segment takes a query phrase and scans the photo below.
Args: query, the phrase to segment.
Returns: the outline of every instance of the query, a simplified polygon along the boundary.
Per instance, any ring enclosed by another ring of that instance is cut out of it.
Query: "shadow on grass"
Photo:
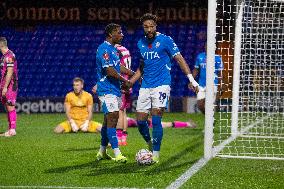
[[[104,162],[96,161],[92,161],[87,163],[77,165],[61,167],[46,170],[44,173],[50,174],[55,173],[66,173],[74,170],[85,169],[94,169],[94,173],[86,175],[88,176],[92,176],[108,174],[118,174],[118,173],[122,174],[126,174],[136,172],[140,169],[145,168],[141,166],[139,166],[135,163],[117,164],[115,162],[111,161],[102,161]]]
[[[192,152],[197,149],[202,145],[203,141],[198,141],[193,144],[194,145],[189,146],[183,150],[172,156],[170,158],[154,167],[153,168],[153,169],[147,171],[145,174],[160,173],[158,172],[168,171],[173,169],[178,168],[183,166],[192,164],[199,160],[199,159],[200,158],[189,161],[184,162],[184,163],[173,166],[176,161],[177,161],[187,154],[191,152]]]
[[[83,169],[92,167],[96,167],[99,163],[99,161],[92,161],[90,162],[78,165],[69,166],[54,168],[46,170],[44,173],[64,173],[74,170]]]
[[[63,151],[66,152],[73,152],[88,151],[94,151],[100,148],[98,147],[93,147],[89,148],[69,148]]]
[[[94,170],[89,174],[86,176],[95,176],[107,174],[107,175],[112,174],[121,174],[138,173],[142,173],[138,171],[145,169],[144,173],[148,175],[148,174],[152,174],[159,173],[164,171],[168,171],[181,167],[189,165],[194,163],[199,160],[197,159],[196,159],[172,166],[176,161],[182,158],[182,157],[198,148],[202,145],[202,141],[197,141],[196,143],[188,147],[176,154],[172,156],[164,162],[153,166],[147,167],[149,166],[140,166],[135,163],[132,163],[122,164],[118,166],[112,167],[102,167],[102,169],[98,169]]]
[[[134,162],[123,164],[118,164],[112,161],[92,161],[87,163],[62,167],[54,168],[46,170],[44,173],[52,174],[53,173],[65,173],[76,170],[85,169],[91,169],[91,172],[85,176],[96,176],[101,175],[120,174],[139,173],[152,174],[156,174],[161,172],[173,170],[177,168],[189,165],[195,163],[198,159],[191,160],[175,165],[175,162],[182,158],[189,153],[194,151],[202,145],[202,141],[196,141],[195,143],[170,157],[165,161],[153,166],[139,166]],[[89,150],[88,148],[84,150]]]

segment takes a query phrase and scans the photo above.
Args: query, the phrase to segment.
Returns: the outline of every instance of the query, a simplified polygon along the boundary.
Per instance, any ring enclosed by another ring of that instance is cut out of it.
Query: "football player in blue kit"
[[[161,122],[164,111],[168,104],[170,93],[171,76],[170,74],[172,58],[177,62],[184,73],[185,73],[196,92],[198,89],[198,84],[194,79],[188,66],[185,60],[181,54],[177,46],[171,37],[163,34],[156,31],[157,24],[157,16],[147,13],[140,18],[144,31],[144,36],[138,41],[137,45],[143,60],[143,63],[138,67],[137,71],[130,81],[133,84],[142,77],[142,82],[137,103],[137,114],[138,130],[148,144],[149,148],[153,153],[153,163],[159,163],[159,156],[160,148],[163,136],[163,130]],[[150,135],[147,121],[150,110],[151,110],[153,130],[152,139]]]
[[[107,159],[112,159],[117,162],[125,163],[127,160],[127,158],[123,156],[118,146],[118,142],[116,134],[116,128],[118,120],[119,114],[119,110],[121,106],[121,83],[125,86],[129,86],[132,84],[119,74],[122,73],[132,76],[134,74],[132,71],[120,65],[120,60],[119,53],[114,44],[120,44],[123,38],[123,34],[120,25],[112,23],[107,25],[105,29],[106,40],[98,47],[96,55],[97,73],[98,82],[97,83],[97,93],[102,104],[102,108],[104,113],[104,123],[101,130],[101,144],[97,157],[98,160]],[[107,154],[106,149],[109,142],[114,152],[115,157],[113,159]]]
[[[197,94],[197,105],[200,111],[204,114],[205,114],[205,102],[206,82],[206,63],[207,59],[206,52],[202,52],[198,54],[196,59],[194,68],[193,73],[194,78],[196,78],[199,73],[199,81],[198,79],[199,86],[199,90]],[[214,82],[214,97],[216,100],[216,97],[218,89],[218,84],[220,85],[219,90],[219,94],[221,94],[221,92],[225,89],[221,89],[226,85],[222,84],[222,71],[224,67],[221,56],[220,56],[216,54],[215,57],[215,63]],[[205,48],[206,50],[206,46],[205,44]]]

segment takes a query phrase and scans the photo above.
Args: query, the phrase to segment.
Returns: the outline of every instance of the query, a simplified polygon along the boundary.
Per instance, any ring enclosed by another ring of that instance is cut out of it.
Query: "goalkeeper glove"
[[[81,129],[83,132],[87,132],[88,130],[89,124],[89,120],[87,120],[82,124]]]
[[[79,129],[74,120],[73,119],[69,119],[71,120],[69,121],[73,132],[77,132]]]

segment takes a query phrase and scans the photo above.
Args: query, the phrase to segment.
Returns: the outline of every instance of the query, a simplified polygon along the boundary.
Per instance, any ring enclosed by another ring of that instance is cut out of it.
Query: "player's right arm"
[[[70,114],[71,106],[71,101],[70,96],[68,93],[65,98],[64,107],[65,109],[65,113],[68,121],[70,121],[72,119]]]
[[[108,77],[112,77],[113,78],[121,81],[127,85],[130,85],[129,80],[128,80],[123,77],[111,66],[110,66],[106,68],[106,72]]]
[[[112,61],[111,63],[109,56],[110,58],[110,54],[107,50],[105,51],[99,56],[101,56],[102,66],[104,70],[105,68],[106,74],[107,76],[123,82],[124,83],[129,83],[129,81],[123,77],[117,72],[113,66]]]
[[[79,128],[78,127],[75,122],[72,118],[70,114],[71,108],[70,98],[68,94],[65,99],[64,108],[65,106],[65,111],[67,119],[69,122],[71,126],[73,132],[77,132]]]
[[[87,132],[89,127],[89,124],[92,119],[93,111],[93,98],[90,94],[87,101],[87,106],[88,116],[86,121],[85,119],[85,121],[81,127],[81,129],[83,132]]]
[[[133,86],[135,82],[139,80],[142,76],[143,71],[144,63],[142,60],[137,70],[133,76],[131,77],[130,82]]]
[[[136,73],[130,69],[126,68],[125,66],[121,65],[120,68],[121,73],[125,74],[129,76],[132,76]]]
[[[68,103],[66,102],[64,103],[66,114],[67,119],[70,123],[70,120],[72,120],[70,113],[71,107],[72,106]]]

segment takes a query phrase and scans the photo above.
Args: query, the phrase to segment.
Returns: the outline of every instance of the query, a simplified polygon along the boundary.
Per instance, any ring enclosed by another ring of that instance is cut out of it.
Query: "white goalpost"
[[[284,160],[284,1],[280,0],[209,0],[208,5],[207,54],[206,106],[205,127],[204,158],[208,159],[215,157],[265,159]],[[215,101],[213,91],[214,86],[215,54],[219,54],[224,62],[224,66],[222,82],[218,84],[218,91],[222,90],[222,94],[220,98]]]

